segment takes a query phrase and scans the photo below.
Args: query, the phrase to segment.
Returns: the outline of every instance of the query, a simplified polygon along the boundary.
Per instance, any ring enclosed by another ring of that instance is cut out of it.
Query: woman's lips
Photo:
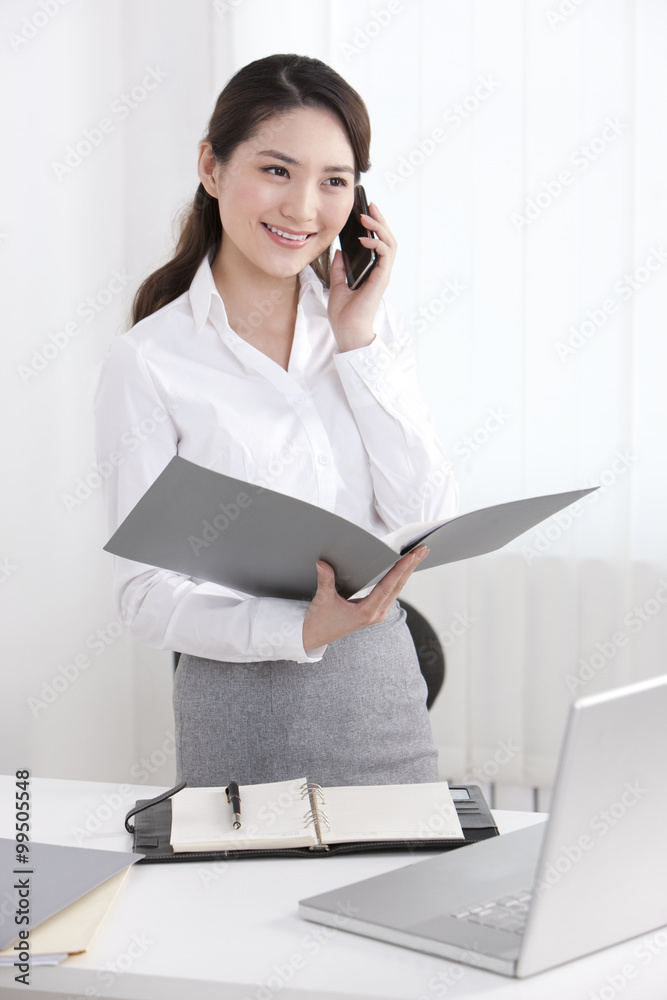
[[[303,247],[314,234],[308,234],[304,239],[296,239],[285,236],[281,236],[277,233],[272,231],[266,223],[262,223],[263,228],[272,240],[279,245],[294,248]]]

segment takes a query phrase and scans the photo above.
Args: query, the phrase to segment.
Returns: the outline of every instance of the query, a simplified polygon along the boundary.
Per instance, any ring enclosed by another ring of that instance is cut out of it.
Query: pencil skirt
[[[174,705],[177,778],[191,786],[224,786],[231,780],[251,784],[306,777],[322,785],[419,783],[439,780],[436,752],[426,706],[427,691],[402,607],[396,602],[383,622],[363,628],[328,645],[320,661],[309,663],[281,660],[242,663],[218,661],[182,653],[175,676],[173,700]]]

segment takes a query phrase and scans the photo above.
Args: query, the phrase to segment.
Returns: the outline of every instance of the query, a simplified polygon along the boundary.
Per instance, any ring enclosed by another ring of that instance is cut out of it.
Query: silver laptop
[[[298,913],[307,919],[512,976],[523,978],[667,924],[667,677],[663,676],[575,701],[571,707],[548,820],[301,901]]]

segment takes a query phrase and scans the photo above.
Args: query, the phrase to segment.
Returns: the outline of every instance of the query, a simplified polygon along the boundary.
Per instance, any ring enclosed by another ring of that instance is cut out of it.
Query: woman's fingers
[[[369,602],[369,607],[374,609],[376,614],[384,617],[391,607],[413,572],[429,551],[425,545],[421,545],[416,549],[403,557],[395,565],[375,586],[371,592],[360,603]]]
[[[362,224],[368,229],[376,233],[376,237],[369,237],[363,236],[359,238],[361,243],[367,248],[375,250],[379,257],[385,257],[392,262],[397,248],[397,243],[391,231],[373,203],[372,208],[374,215],[362,213],[361,218]]]
[[[328,564],[320,560],[316,563],[317,575],[317,591],[312,601],[318,604],[323,603],[329,600],[336,595],[335,580],[335,576],[333,568]]]
[[[422,545],[398,561],[394,567],[380,580],[366,597],[356,600],[344,600],[335,589],[335,573],[330,565],[320,560],[317,564],[318,584],[316,593],[311,602],[305,616],[303,628],[304,649],[314,649],[367,626],[383,621],[404,585],[421,560],[428,552],[427,546]]]
[[[379,211],[374,203],[368,209],[372,208],[374,214],[361,214],[362,223],[369,229],[375,232],[378,236],[390,249],[396,250],[397,242],[386,221]]]

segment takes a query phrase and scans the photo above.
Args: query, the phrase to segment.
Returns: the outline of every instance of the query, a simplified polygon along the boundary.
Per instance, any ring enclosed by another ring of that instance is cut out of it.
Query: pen
[[[238,830],[241,826],[241,802],[238,782],[231,781],[225,790],[226,791],[227,799],[232,805],[234,812],[233,828]]]

